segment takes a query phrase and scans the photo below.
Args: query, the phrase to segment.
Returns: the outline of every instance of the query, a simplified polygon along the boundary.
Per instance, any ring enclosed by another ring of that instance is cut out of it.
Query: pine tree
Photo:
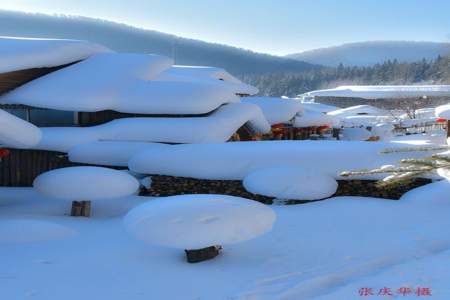
[[[412,158],[402,159],[400,162],[400,166],[385,166],[371,170],[349,171],[342,172],[340,175],[344,177],[361,176],[379,174],[391,174],[379,182],[376,184],[380,187],[390,187],[407,184],[418,177],[423,177],[437,172],[440,176],[448,176],[450,173],[450,153],[441,153],[418,159]],[[450,146],[432,146],[428,147],[395,148],[387,149],[381,152],[385,154],[392,153],[402,153],[422,151],[435,151],[450,150]]]

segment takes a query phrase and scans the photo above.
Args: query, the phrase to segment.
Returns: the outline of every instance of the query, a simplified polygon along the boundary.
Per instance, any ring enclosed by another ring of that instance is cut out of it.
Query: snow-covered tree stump
[[[71,216],[77,216],[90,217],[91,211],[91,201],[72,201],[71,214]]]
[[[196,263],[212,259],[219,255],[221,250],[222,250],[222,246],[218,245],[214,245],[216,246],[204,247],[206,248],[197,249],[185,250],[187,261],[190,263]]]

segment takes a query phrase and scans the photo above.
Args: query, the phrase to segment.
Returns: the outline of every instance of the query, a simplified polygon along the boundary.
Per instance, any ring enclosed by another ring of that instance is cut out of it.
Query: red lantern
[[[437,118],[436,121],[438,123],[445,123],[448,121],[446,119],[442,118]]]
[[[0,147],[0,158],[8,156],[10,153],[11,152],[7,149],[1,149]]]

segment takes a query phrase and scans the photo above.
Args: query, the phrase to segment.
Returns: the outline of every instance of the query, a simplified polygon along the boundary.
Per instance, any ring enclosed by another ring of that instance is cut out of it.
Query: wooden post
[[[91,211],[91,201],[72,201],[71,214],[71,216],[79,216],[90,217]]]
[[[450,120],[447,120],[447,138],[449,138],[450,136]]]
[[[203,261],[212,259],[219,255],[220,251],[222,250],[222,246],[218,245],[214,245],[216,246],[212,246],[204,248],[199,249],[185,250],[187,261],[190,263],[197,263]]]

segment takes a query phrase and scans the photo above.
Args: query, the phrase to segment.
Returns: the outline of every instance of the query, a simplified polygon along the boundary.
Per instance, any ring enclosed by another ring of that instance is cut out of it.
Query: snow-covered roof
[[[327,112],[334,111],[340,109],[340,107],[324,104],[316,102],[302,102],[302,106],[306,109],[310,109],[308,110],[324,113],[329,113]]]
[[[175,65],[160,73],[155,80],[176,81],[209,81],[226,85],[233,89],[236,94],[242,94],[253,95],[258,93],[258,89],[250,85],[244,83],[221,68],[204,66],[187,66]]]
[[[355,116],[350,116],[340,119],[341,123],[342,126],[346,127],[365,126],[365,127],[369,126],[373,126],[380,123],[393,122],[396,120],[391,116],[384,116],[362,115],[357,115]]]
[[[385,86],[340,86],[333,89],[329,89],[313,91],[304,94],[301,96],[328,97],[350,97],[370,99],[393,98],[411,98],[427,96],[450,96],[450,85],[407,85]]]
[[[353,106],[333,111],[327,113],[328,115],[342,118],[351,116],[362,115],[384,116],[390,115],[388,114],[390,113],[382,109],[377,108],[373,106],[367,105],[356,105],[358,106]]]
[[[126,113],[157,114],[201,114],[211,112],[222,104],[239,101],[234,88],[219,81],[215,82],[211,80],[185,81],[171,81],[155,79],[161,72],[171,67],[172,60],[162,56],[154,55],[119,53],[106,53],[95,55],[83,61],[34,80],[8,93],[0,98],[0,103],[21,104],[37,107],[70,111],[78,111],[93,112],[105,110],[113,110]]]
[[[79,145],[96,141],[119,141],[142,142],[181,143],[218,143],[227,141],[240,127],[247,123],[256,131],[260,133],[266,133],[270,131],[270,126],[265,119],[259,107],[249,103],[232,103],[221,107],[209,116],[203,117],[175,118],[127,118],[117,119],[104,124],[90,127],[57,127],[42,128],[42,141],[32,148],[36,149],[66,152]]]
[[[300,116],[299,114],[295,117],[293,126],[298,128],[318,126],[332,126],[336,123],[333,116],[328,115],[320,112],[308,109],[304,109]]]
[[[242,102],[247,103],[251,103],[256,105],[260,107],[263,113],[267,120],[271,125],[276,124],[282,123],[286,123],[292,120],[297,114],[303,111],[303,107],[301,102],[297,100],[292,99],[269,97],[246,97],[242,99]]]
[[[436,107],[435,112],[435,114],[437,117],[445,119],[450,120],[450,104],[445,104],[447,105],[443,105]]]
[[[77,40],[57,39],[24,38],[14,37],[2,37],[0,39],[0,73],[8,72],[32,68],[51,67],[63,65],[84,59],[96,53],[111,51],[103,46],[90,42]]]

